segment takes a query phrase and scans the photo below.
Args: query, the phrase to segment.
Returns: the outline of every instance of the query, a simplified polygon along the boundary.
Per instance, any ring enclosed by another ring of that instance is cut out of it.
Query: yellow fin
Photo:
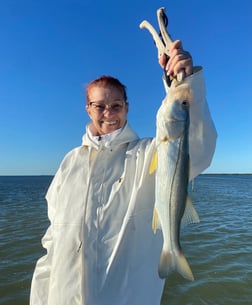
[[[156,209],[154,206],[153,214],[152,225],[152,229],[154,233],[155,235],[156,233],[156,232],[158,224],[158,214]]]
[[[158,160],[158,156],[157,151],[156,151],[153,156],[151,162],[149,170],[149,174],[153,174],[157,168]]]

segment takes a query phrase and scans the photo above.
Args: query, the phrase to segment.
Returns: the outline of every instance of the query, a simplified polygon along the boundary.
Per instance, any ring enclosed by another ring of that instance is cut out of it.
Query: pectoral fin
[[[158,155],[156,150],[152,158],[149,170],[149,174],[153,174],[157,168],[158,160]]]

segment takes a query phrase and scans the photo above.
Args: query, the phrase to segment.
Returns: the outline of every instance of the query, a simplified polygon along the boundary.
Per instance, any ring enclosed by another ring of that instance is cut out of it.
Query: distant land
[[[46,174],[41,175],[37,174],[29,175],[15,174],[17,175],[0,175],[0,177],[54,177],[54,175],[50,174],[46,175]],[[245,175],[252,175],[252,173],[203,173],[198,176],[205,176],[222,175],[242,175],[240,176]]]

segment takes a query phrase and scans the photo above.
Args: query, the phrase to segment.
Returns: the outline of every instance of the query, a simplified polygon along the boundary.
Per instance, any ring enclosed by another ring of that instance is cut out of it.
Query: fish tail
[[[162,278],[167,278],[169,274],[173,272],[173,271],[177,271],[179,273],[185,278],[192,281],[194,280],[194,276],[193,275],[190,267],[184,255],[181,250],[179,253],[169,252],[163,250],[161,254],[160,261],[158,269],[159,277]]]

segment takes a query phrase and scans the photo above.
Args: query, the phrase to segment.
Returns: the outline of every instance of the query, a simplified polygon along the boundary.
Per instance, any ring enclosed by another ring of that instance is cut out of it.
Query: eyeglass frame
[[[89,106],[90,106],[93,111],[97,113],[102,113],[106,110],[109,110],[113,112],[118,113],[123,109],[124,105],[126,105],[128,104],[125,100],[121,99],[117,99],[119,100],[115,100],[114,102],[109,104],[92,101],[87,104]],[[116,107],[120,106],[119,107],[118,109],[114,109],[113,106]],[[92,105],[99,107],[97,108],[93,108]],[[119,101],[123,103],[121,104],[117,103],[120,102]],[[99,108],[100,107],[102,108]]]

